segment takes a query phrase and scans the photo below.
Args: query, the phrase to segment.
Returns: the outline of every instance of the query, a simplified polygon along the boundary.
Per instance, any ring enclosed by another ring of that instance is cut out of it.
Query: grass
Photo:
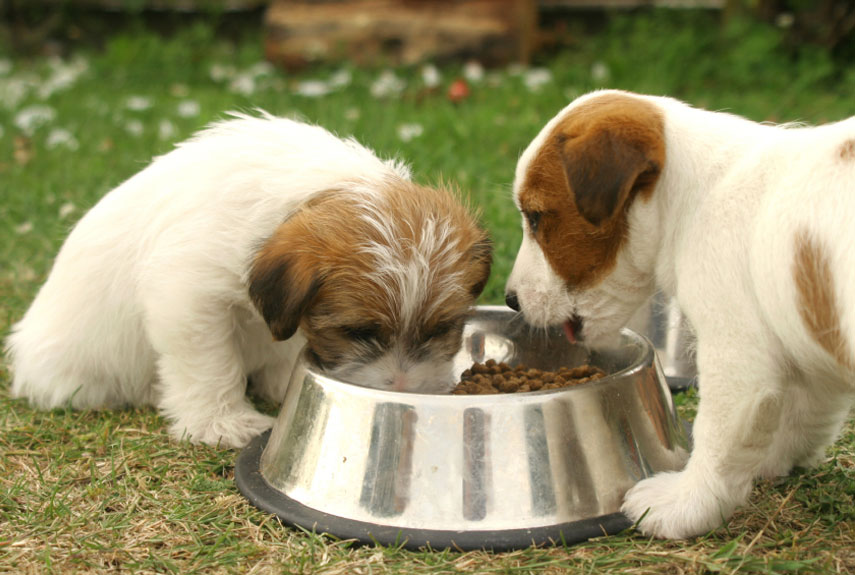
[[[0,55],[0,335],[22,315],[44,279],[67,231],[104,193],[226,110],[262,108],[279,115],[296,115],[358,139],[384,155],[397,155],[411,162],[419,181],[452,180],[481,209],[496,246],[494,273],[481,301],[498,303],[520,239],[519,218],[509,197],[516,157],[548,118],[575,96],[597,87],[616,87],[676,96],[703,107],[728,110],[758,120],[823,122],[852,115],[855,68],[808,47],[790,49],[775,29],[740,23],[720,30],[707,14],[655,13],[612,19],[598,36],[570,28],[578,43],[536,63],[541,70],[489,70],[465,101],[453,104],[444,95],[449,83],[464,72],[460,66],[441,68],[441,86],[428,88],[419,67],[392,71],[405,85],[400,93],[385,97],[372,96],[372,87],[384,70],[348,70],[351,80],[324,97],[300,96],[308,80],[342,79],[340,67],[316,68],[295,75],[256,66],[262,59],[258,35],[250,32],[236,42],[219,39],[208,24],[193,25],[164,40],[142,29],[111,36],[100,50],[84,49],[59,63],[36,57]],[[699,573],[855,573],[855,430],[851,421],[821,467],[757,486],[750,502],[726,526],[687,542],[654,542],[631,532],[574,546],[500,553],[439,551],[365,547],[287,528],[248,504],[237,492],[233,478],[234,452],[172,441],[166,435],[164,422],[152,408],[96,412],[39,412],[8,396],[8,373],[3,364],[0,377],[0,573],[132,572],[137,573]],[[697,399],[691,394],[677,398],[689,418]],[[37,127],[25,123],[40,111],[52,116]]]

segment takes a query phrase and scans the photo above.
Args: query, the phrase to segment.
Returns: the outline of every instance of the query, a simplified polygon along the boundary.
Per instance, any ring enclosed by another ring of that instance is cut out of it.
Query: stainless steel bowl
[[[255,439],[240,455],[235,468],[239,489],[253,504],[303,528],[370,543],[403,544],[407,547],[510,549],[550,543],[571,543],[625,529],[631,524],[619,511],[624,492],[639,480],[659,471],[680,469],[688,452],[686,433],[675,412],[670,392],[649,341],[625,329],[619,349],[595,354],[567,342],[560,329],[531,331],[508,307],[479,307],[465,329],[463,347],[454,360],[457,372],[488,358],[546,369],[592,363],[611,374],[600,380],[559,390],[507,395],[467,396],[414,394],[371,389],[328,378],[302,358],[295,367],[277,422],[271,431]]]
[[[670,298],[658,291],[633,317],[628,324],[629,328],[643,335],[653,344],[669,385],[672,391],[682,391],[695,384],[697,373],[693,350],[695,337],[691,325],[681,310],[675,298]]]

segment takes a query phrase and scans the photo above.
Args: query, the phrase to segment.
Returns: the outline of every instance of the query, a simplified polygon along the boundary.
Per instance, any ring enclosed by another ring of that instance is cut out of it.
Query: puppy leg
[[[794,466],[805,468],[811,468],[820,465],[827,457],[827,449],[838,437],[848,417],[851,406],[851,398],[845,397],[840,397],[836,409],[819,413],[806,420],[801,427],[807,439],[803,449],[795,454],[794,460]]]
[[[827,447],[835,440],[847,418],[852,398],[848,394],[824,388],[823,384],[830,376],[826,374],[805,375],[800,373],[788,380],[782,413],[782,421],[786,422],[775,436],[760,474],[766,477],[774,477],[788,474],[794,466],[803,467],[813,467],[825,460]]]
[[[201,351],[197,358],[169,355],[161,356],[159,363],[159,371],[161,379],[161,395],[158,407],[170,422],[170,434],[177,439],[188,439],[193,442],[232,448],[242,448],[255,436],[272,426],[274,419],[256,411],[245,396],[246,379],[236,363],[215,359],[215,353],[207,354]]]
[[[640,521],[639,528],[643,533],[663,538],[680,539],[704,533],[718,526],[731,515],[735,508],[746,501],[765,458],[765,454],[779,425],[781,410],[780,380],[775,365],[744,351],[750,346],[738,345],[738,340],[713,345],[699,334],[698,360],[699,370],[700,402],[694,426],[694,448],[686,467],[682,472],[661,473],[640,482],[627,492],[622,510],[633,521]]]
[[[152,305],[147,308],[146,326],[155,349],[158,353],[158,407],[170,423],[170,433],[174,438],[234,448],[242,447],[253,437],[271,426],[274,419],[256,411],[245,396],[246,384],[245,366],[236,339],[232,318],[227,307],[214,300],[191,293],[189,297],[181,297],[180,286],[173,286],[170,298],[160,298],[170,305]]]
[[[289,362],[279,362],[274,364],[269,364],[262,369],[253,373],[249,377],[249,390],[252,395],[279,405],[284,399],[293,365]]]
[[[283,402],[288,386],[296,357],[304,344],[306,340],[298,333],[288,340],[275,344],[277,349],[269,354],[276,357],[250,375],[250,389],[255,395],[279,405]]]

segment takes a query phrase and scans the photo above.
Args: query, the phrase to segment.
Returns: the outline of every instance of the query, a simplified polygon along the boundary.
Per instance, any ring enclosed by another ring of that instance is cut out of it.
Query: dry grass
[[[164,421],[150,409],[95,412],[36,412],[3,392],[0,400],[0,572],[25,573],[274,573],[624,573],[855,573],[855,431],[851,422],[843,439],[830,452],[831,459],[817,470],[794,475],[778,482],[762,482],[756,488],[749,506],[739,511],[728,525],[706,536],[685,542],[652,541],[631,533],[566,548],[528,549],[505,553],[438,551],[434,552],[358,546],[285,527],[278,520],[250,506],[238,492],[233,481],[234,452],[173,441],[166,436]]]

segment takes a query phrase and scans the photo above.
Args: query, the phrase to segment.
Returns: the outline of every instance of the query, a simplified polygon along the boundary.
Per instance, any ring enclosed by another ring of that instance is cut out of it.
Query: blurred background
[[[658,11],[705,13],[716,17],[707,24],[727,26],[740,19],[777,26],[787,47],[792,50],[812,45],[842,59],[855,57],[855,4],[846,0],[3,0],[0,5],[3,39],[7,47],[19,53],[61,55],[81,46],[102,46],[114,34],[140,25],[165,34],[202,19],[215,26],[218,35],[257,32],[269,60],[291,69],[314,63],[347,60],[360,65],[394,64],[410,65],[425,61],[451,61],[461,58],[475,58],[489,65],[526,63],[582,41],[587,33],[602,33],[602,24],[618,15],[637,15]]]
[[[182,139],[231,110],[250,111],[257,108],[318,123],[343,136],[352,135],[382,155],[397,156],[412,164],[417,180],[454,183],[479,207],[496,243],[496,270],[483,298],[487,303],[501,303],[503,285],[519,243],[521,224],[509,196],[514,167],[519,154],[547,120],[576,96],[597,88],[619,88],[678,97],[700,107],[730,111],[759,121],[816,123],[839,119],[855,113],[855,3],[845,0],[0,0],[0,223],[5,235],[0,279],[15,318],[47,272],[52,257],[71,224],[103,194]]]

